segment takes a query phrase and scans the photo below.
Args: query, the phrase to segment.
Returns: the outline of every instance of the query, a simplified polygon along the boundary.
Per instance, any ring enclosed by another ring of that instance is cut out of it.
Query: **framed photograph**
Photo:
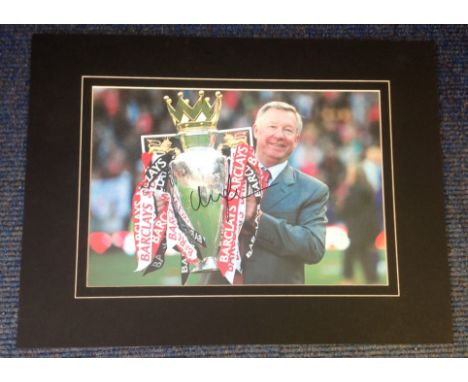
[[[279,343],[419,343],[450,342],[451,333],[447,262],[443,226],[442,190],[434,57],[432,44],[340,41],[186,39],[142,37],[37,35],[33,40],[31,101],[18,346],[95,346],[173,344]]]

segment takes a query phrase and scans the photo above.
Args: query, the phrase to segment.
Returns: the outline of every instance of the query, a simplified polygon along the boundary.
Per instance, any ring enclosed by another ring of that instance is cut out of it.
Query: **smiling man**
[[[269,187],[265,192],[261,204],[261,213],[257,235],[252,256],[244,262],[244,284],[304,284],[304,265],[317,263],[322,259],[325,249],[326,207],[329,194],[327,186],[318,180],[302,173],[289,166],[287,160],[298,143],[302,127],[302,118],[293,106],[283,102],[271,102],[266,104],[259,110],[253,127],[256,140],[256,155],[264,169],[270,173]],[[247,217],[254,213],[248,209]]]

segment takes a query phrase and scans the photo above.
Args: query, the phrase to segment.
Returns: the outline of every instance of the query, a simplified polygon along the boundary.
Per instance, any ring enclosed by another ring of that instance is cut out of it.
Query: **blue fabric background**
[[[468,258],[467,253],[468,230],[467,223],[467,177],[465,173],[467,148],[466,141],[468,126],[467,112],[468,100],[468,26],[244,26],[142,26],[0,26],[0,357],[175,357],[223,357],[228,356],[255,357],[390,356],[468,356],[467,315]],[[444,193],[446,212],[445,221],[448,240],[448,257],[450,273],[454,344],[438,345],[287,345],[172,346],[17,350],[16,344],[22,229],[24,200],[30,70],[31,38],[33,33],[47,33],[93,33],[163,35],[174,36],[261,37],[365,39],[388,40],[434,41],[437,45],[439,111],[441,119],[441,137],[443,157]]]

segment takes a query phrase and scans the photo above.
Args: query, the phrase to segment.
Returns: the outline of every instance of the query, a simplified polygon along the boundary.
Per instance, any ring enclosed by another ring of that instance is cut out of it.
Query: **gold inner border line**
[[[400,295],[391,295],[393,294],[381,295],[364,294],[356,295],[330,294],[313,295],[309,294],[298,294],[290,295],[280,294],[258,295],[250,295],[244,294],[240,295],[232,295],[228,294],[224,295],[169,295],[157,296],[151,295],[113,296],[79,296],[74,299],[123,299],[158,298],[185,298],[189,299],[194,298],[222,298],[226,297],[233,298],[242,298],[246,297],[251,298],[278,298],[282,297],[291,298],[318,297],[328,298],[332,297],[336,298],[343,297],[370,298],[370,297],[389,298],[398,298]]]
[[[332,79],[334,80],[326,79],[269,79],[235,78],[217,78],[195,77],[158,77],[136,76],[123,76],[89,75],[82,75],[82,78],[91,78],[114,79],[124,79],[147,80],[166,80],[171,81],[175,80],[186,81],[192,81],[196,80],[207,81],[213,81],[246,82],[326,82],[324,83],[333,82],[343,82],[347,83],[360,82],[370,82],[377,83],[375,82],[389,83],[389,80],[377,79],[352,80],[348,79]]]
[[[389,80],[388,85],[388,110],[390,143],[390,156],[391,176],[392,186],[391,188],[392,192],[392,196],[394,233],[395,259],[395,263],[397,282],[397,289],[398,297],[400,294],[399,268],[398,250],[397,233],[397,228],[396,224],[397,220],[396,204],[395,189],[394,168],[393,143],[392,117],[391,96],[391,84]],[[382,166],[385,164],[382,160]],[[379,117],[382,118],[381,112]],[[385,203],[384,193],[383,195]],[[385,213],[385,207],[384,209],[384,215]],[[384,222],[386,220],[384,217]],[[384,179],[384,177],[381,178]]]
[[[342,93],[349,92],[376,93],[380,93],[380,90],[370,89],[323,89],[293,88],[295,89],[282,88],[278,89],[274,88],[250,88],[208,87],[203,87],[204,90],[208,90],[212,91],[219,90],[248,91],[261,91],[284,92],[344,92]],[[144,90],[190,90],[194,91],[199,90],[199,87],[180,87],[182,86],[176,87],[172,86],[164,87],[136,86],[118,86],[92,85],[91,84],[92,88],[103,89],[127,89]]]
[[[89,299],[100,298],[167,298],[180,297],[184,298],[203,297],[257,297],[261,298],[266,297],[400,297],[397,242],[396,233],[396,213],[395,200],[393,200],[395,248],[397,281],[397,295],[388,295],[336,294],[299,294],[289,295],[285,294],[237,295],[224,294],[220,295],[190,295],[140,296],[77,296],[78,282],[79,236],[81,183],[81,166],[83,123],[84,80],[88,78],[99,79],[126,79],[169,80],[191,81],[198,80],[208,81],[255,82],[331,82],[354,83],[358,82],[387,84],[388,93],[390,140],[390,152],[393,198],[395,195],[393,165],[393,151],[391,109],[390,80],[320,80],[280,79],[260,79],[194,78],[162,77],[140,77],[106,76],[82,75],[81,80],[80,147],[79,157],[78,208],[77,231],[77,248],[75,266],[75,299],[85,298]],[[291,89],[241,88],[218,88],[218,90],[260,91],[296,92],[300,91],[313,92],[333,91],[342,92],[379,92],[380,126],[380,138],[382,151],[382,108],[380,90],[370,89],[303,89],[299,88]],[[195,90],[201,87],[194,88],[185,86],[171,87],[96,85],[90,85],[92,90],[96,88],[146,89],[178,89]],[[388,247],[386,253],[387,263],[387,284],[373,284],[347,285],[342,287],[389,287]],[[295,287],[289,284],[264,284],[260,285],[250,284],[242,287],[256,286],[261,287],[275,286],[279,287],[284,286]],[[163,287],[168,288],[178,288],[186,286],[158,286],[139,286],[117,287],[116,288],[136,288],[140,287],[153,288]],[[336,285],[320,284],[302,285],[300,287],[336,287]],[[92,136],[90,142],[90,171],[92,171]],[[93,115],[91,111],[91,136],[93,125]],[[89,189],[91,193],[91,172]],[[88,261],[89,247],[86,255]],[[88,276],[88,266],[85,274]],[[204,87],[207,91],[212,89]],[[385,179],[382,172],[382,180]],[[89,207],[88,209],[88,221],[89,219]],[[383,193],[384,204],[385,198]]]

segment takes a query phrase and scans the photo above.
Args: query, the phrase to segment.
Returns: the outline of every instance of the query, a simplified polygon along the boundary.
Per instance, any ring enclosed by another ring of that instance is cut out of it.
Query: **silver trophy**
[[[215,149],[217,138],[217,131],[216,127],[220,114],[222,102],[222,96],[220,92],[215,93],[216,100],[211,105],[208,97],[204,98],[204,92],[200,90],[198,99],[194,105],[190,106],[188,100],[183,98],[183,93],[178,93],[178,101],[176,106],[172,107],[172,101],[168,96],[164,97],[171,117],[177,129],[179,141],[183,151],[171,162],[170,166],[172,183],[169,190],[173,199],[174,209],[179,217],[178,221],[185,226],[185,230],[203,236],[203,245],[197,244],[202,259],[190,272],[205,272],[217,270],[217,252],[219,247],[224,211],[222,198],[227,172],[226,157],[219,151]]]
[[[168,96],[164,97],[170,115],[177,129],[177,134],[142,135],[141,139],[144,168],[144,181],[138,185],[134,198],[135,210],[142,213],[135,215],[136,238],[141,237],[138,227],[143,215],[149,215],[144,222],[154,224],[137,244],[138,269],[145,270],[145,274],[161,268],[164,263],[165,255],[181,255],[181,279],[183,286],[188,282],[190,273],[199,273],[189,281],[193,285],[234,283],[235,273],[240,270],[239,230],[243,223],[245,205],[237,192],[245,192],[261,187],[252,183],[256,178],[252,173],[247,178],[247,160],[252,171],[252,135],[251,127],[247,127],[218,131],[216,126],[220,116],[222,97],[221,92],[216,92],[214,101],[211,105],[209,99],[199,90],[197,100],[192,107],[182,92],[178,93],[178,100],[175,108]],[[164,199],[171,202],[163,207],[156,206]],[[231,178],[229,171],[234,172],[237,165],[236,176]],[[250,242],[242,241],[244,247],[253,243],[253,238]],[[148,250],[154,251],[149,259]]]

